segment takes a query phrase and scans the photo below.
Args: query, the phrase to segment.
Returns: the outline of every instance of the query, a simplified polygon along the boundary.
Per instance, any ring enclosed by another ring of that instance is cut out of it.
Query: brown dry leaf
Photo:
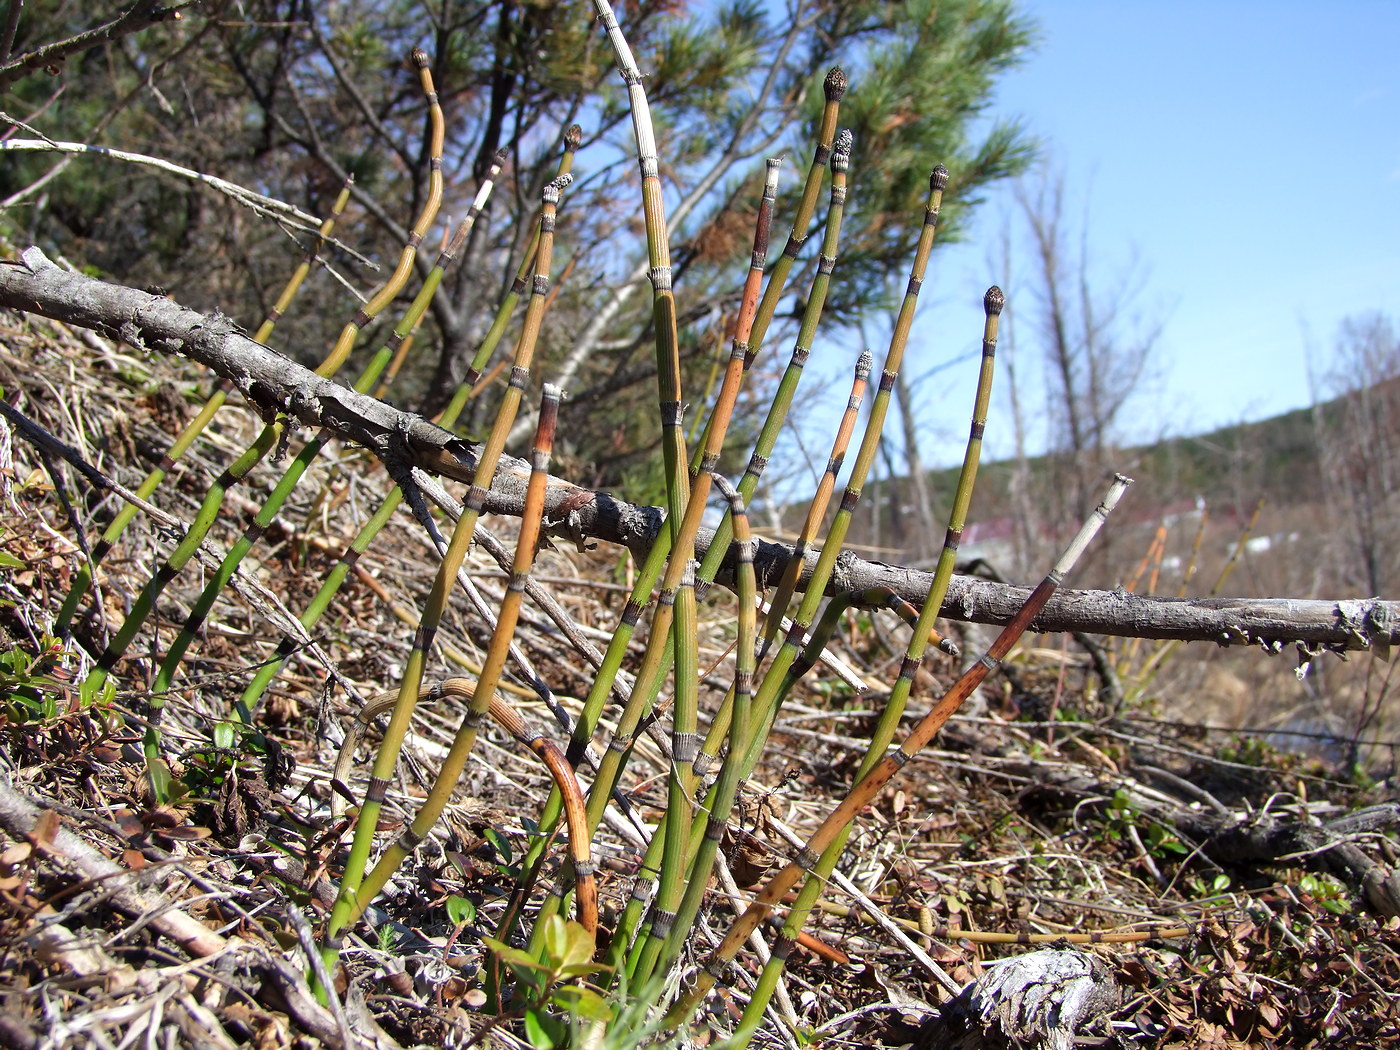
[[[58,813],[52,810],[44,810],[35,822],[34,827],[28,837],[35,847],[45,849],[54,841],[60,827],[60,819]]]

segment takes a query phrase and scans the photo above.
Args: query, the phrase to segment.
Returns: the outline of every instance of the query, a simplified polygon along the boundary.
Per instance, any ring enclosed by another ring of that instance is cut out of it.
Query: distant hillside
[[[1204,509],[1211,523],[1206,562],[1220,562],[1241,535],[1256,505],[1263,499],[1264,511],[1252,534],[1252,550],[1289,550],[1290,559],[1316,566],[1324,560],[1348,563],[1354,556],[1333,541],[1356,539],[1337,527],[1327,501],[1338,497],[1338,483],[1324,469],[1319,434],[1330,433],[1335,465],[1339,441],[1366,413],[1379,414],[1371,425],[1384,427],[1380,415],[1400,422],[1400,407],[1387,414],[1379,406],[1400,406],[1400,381],[1392,380],[1370,389],[1364,403],[1357,394],[1269,418],[1118,451],[1107,457],[1105,467],[1131,475],[1137,483],[1116,518],[1112,537],[1100,543],[1106,561],[1116,561],[1115,572],[1139,560],[1159,525],[1170,525],[1171,561],[1188,552]],[[1021,472],[1013,460],[982,464],[960,552],[964,558],[989,557],[1000,566],[1017,566],[1018,554],[1035,561],[1066,539],[1081,516],[1070,504],[1074,465],[1063,458],[1034,457]],[[932,515],[923,514],[908,478],[883,479],[867,486],[847,540],[875,557],[927,564],[937,555],[958,474],[956,466],[927,473]],[[1394,441],[1362,439],[1364,452],[1346,454],[1345,463],[1387,458]],[[789,507],[783,522],[795,530],[806,508]],[[1017,498],[1013,490],[1019,476],[1026,491]],[[1315,577],[1298,584],[1306,589],[1319,585]],[[1281,587],[1282,579],[1258,586]]]
[[[1310,501],[1318,496],[1309,479],[1316,479],[1319,466],[1315,410],[1311,407],[1294,410],[1265,420],[1223,427],[1204,434],[1170,438],[1158,443],[1125,449],[1112,457],[1115,468],[1137,479],[1139,500],[1150,491],[1154,505],[1201,499],[1213,506],[1248,510],[1261,497],[1276,505]],[[981,465],[974,504],[979,516],[996,517],[1012,512],[1008,492],[1016,465],[1011,461],[1000,461]],[[929,472],[931,490],[945,503],[936,509],[944,513],[958,477],[958,467]],[[1029,465],[1032,476],[1045,471],[1046,457],[1033,457]],[[1323,407],[1324,416],[1340,411],[1340,401]]]

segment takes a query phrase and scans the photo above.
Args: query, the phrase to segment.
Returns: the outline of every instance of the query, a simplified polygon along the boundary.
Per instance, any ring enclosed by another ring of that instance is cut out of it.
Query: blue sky
[[[1145,385],[1132,410],[1128,438],[1145,439],[1263,417],[1310,402],[1309,364],[1324,369],[1339,323],[1349,315],[1378,310],[1400,317],[1400,2],[1093,2],[1025,0],[1021,9],[1040,25],[1040,45],[1021,68],[1002,78],[990,113],[998,117],[1020,116],[1065,177],[1070,218],[1086,217],[1091,274],[1110,287],[1131,267],[1137,275],[1134,311],[1161,324],[1158,382]],[[1011,212],[1010,194],[996,193],[973,222],[966,243],[936,254],[918,331],[928,333],[917,355],[924,371],[975,348],[980,331],[980,297],[997,275],[988,252]],[[920,437],[927,463],[959,460],[974,376],[972,363],[949,368],[922,386],[953,392]],[[1007,449],[995,418],[988,436],[994,452]],[[1021,354],[1032,354],[1028,317],[1019,331]]]

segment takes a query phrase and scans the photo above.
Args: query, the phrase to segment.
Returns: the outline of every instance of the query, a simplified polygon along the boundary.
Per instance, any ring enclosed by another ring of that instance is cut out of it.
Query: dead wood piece
[[[1067,765],[1031,765],[1013,767],[1043,789],[1081,797],[1110,797],[1124,791],[1134,809],[1149,821],[1161,823],[1187,841],[1198,843],[1204,854],[1223,867],[1235,868],[1272,864],[1282,864],[1335,874],[1371,907],[1386,917],[1400,915],[1400,873],[1374,859],[1356,843],[1359,837],[1379,834],[1400,826],[1400,803],[1389,802],[1371,806],[1321,823],[1289,812],[1257,812],[1193,808],[1125,777],[1102,777],[1086,769]]]
[[[915,1046],[921,1050],[1069,1050],[1077,1036],[1099,1018],[1116,1010],[1122,999],[1110,967],[1094,955],[1073,950],[1050,948],[1007,960],[970,985],[922,1028]]]
[[[190,357],[229,381],[269,418],[281,415],[293,426],[322,427],[365,447],[383,460],[473,483],[480,448],[429,422],[332,382],[244,336],[229,318],[189,310],[163,296],[100,281],[57,267],[36,248],[28,248],[20,261],[0,262],[0,306],[41,314],[144,349]],[[1090,590],[1061,592],[1051,599],[1032,626],[1034,631],[1071,631],[1145,638],[1213,641],[1221,645],[1257,644],[1271,652],[1296,642],[1313,654],[1318,648],[1365,649],[1400,644],[1400,602],[1376,599],[1318,600],[1232,598],[1177,599]],[[643,555],[659,532],[664,516],[660,508],[637,506],[601,491],[580,502],[577,496],[588,491],[553,476],[548,483],[545,515],[557,536],[606,540]],[[952,579],[941,614],[954,619],[1005,626],[1023,605],[1030,589],[966,577]],[[832,595],[886,586],[913,603],[921,603],[929,591],[931,574],[901,566],[868,561],[843,551],[827,589]],[[520,516],[530,465],[508,456],[501,459],[484,507],[487,512]],[[789,545],[760,541],[753,562],[761,580],[777,579],[794,555]],[[702,529],[696,552],[702,555],[714,533]],[[819,551],[807,552],[808,572]],[[732,579],[732,563],[721,577]]]

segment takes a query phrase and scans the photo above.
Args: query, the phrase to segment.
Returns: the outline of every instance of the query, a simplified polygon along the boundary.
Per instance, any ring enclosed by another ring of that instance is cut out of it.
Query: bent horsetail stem
[[[206,495],[189,530],[134,601],[130,612],[84,682],[84,689],[99,689],[151,614],[166,586],[183,570],[213,526],[228,490],[240,483],[265,456],[281,443],[287,423],[281,419],[265,427],[251,446],[220,475]],[[413,56],[420,73],[420,82],[429,102],[432,119],[429,193],[409,238],[401,252],[398,268],[381,289],[345,326],[335,346],[315,371],[318,376],[329,377],[337,372],[354,346],[356,334],[396,297],[408,279],[417,248],[435,217],[442,198],[441,159],[445,125],[424,51],[416,49]]]

